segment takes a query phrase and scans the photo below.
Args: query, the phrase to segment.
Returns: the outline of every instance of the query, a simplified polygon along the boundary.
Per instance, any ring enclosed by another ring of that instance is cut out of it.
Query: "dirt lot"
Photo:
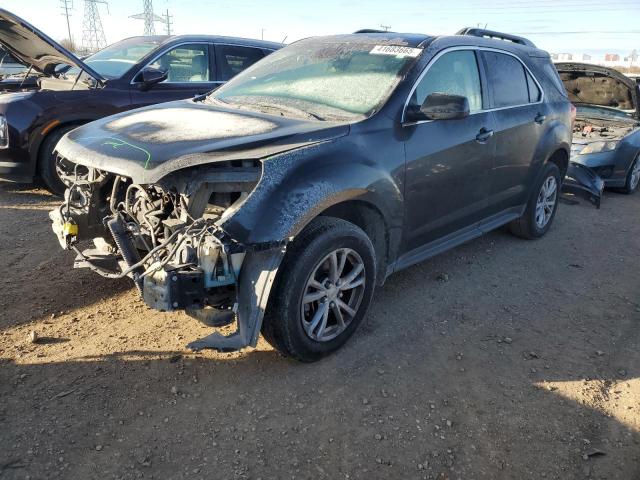
[[[262,339],[257,349],[234,354],[189,353],[183,345],[210,331],[185,315],[153,313],[139,300],[128,281],[110,282],[86,271],[71,271],[72,255],[61,251],[48,227],[47,212],[57,202],[42,191],[0,183],[0,246],[3,267],[0,324],[0,478],[128,479],[133,478],[281,479],[334,478],[569,479],[577,478],[640,479],[640,221],[640,198],[608,193],[600,212],[587,204],[562,204],[550,234],[542,241],[526,242],[499,231],[392,277],[377,294],[367,322],[343,351],[317,364],[305,365],[281,358]],[[30,331],[37,331],[41,341],[33,345],[28,339]]]

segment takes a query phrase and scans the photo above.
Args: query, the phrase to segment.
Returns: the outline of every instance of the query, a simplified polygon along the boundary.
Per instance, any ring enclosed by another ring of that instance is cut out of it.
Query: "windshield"
[[[156,41],[146,38],[134,38],[121,41],[111,45],[90,56],[83,60],[85,63],[106,79],[112,79],[120,77],[136,64],[145,56],[159,45],[161,41]],[[72,75],[77,74],[78,68],[69,70],[68,75]]]
[[[382,107],[422,49],[386,45],[382,46],[374,44],[320,41],[311,39],[293,44],[266,57],[211,94],[210,98],[243,108],[271,111],[278,110],[280,115],[292,114],[296,111],[303,112],[319,120],[339,120],[363,118],[371,115]]]

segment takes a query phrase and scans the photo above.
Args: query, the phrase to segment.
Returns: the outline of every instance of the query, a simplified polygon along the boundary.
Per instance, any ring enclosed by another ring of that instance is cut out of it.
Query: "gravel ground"
[[[552,230],[540,241],[521,241],[500,230],[394,276],[378,291],[366,323],[344,349],[319,363],[306,365],[282,358],[261,339],[258,348],[231,354],[186,352],[184,345],[210,330],[184,315],[152,312],[138,299],[129,281],[109,281],[87,271],[71,271],[72,255],[61,251],[50,230],[47,213],[58,202],[41,190],[0,183],[0,248],[4,267],[0,307],[0,479],[151,479],[339,479],[415,478],[466,479],[639,479],[640,473],[640,285],[638,253],[640,249],[639,197],[607,193],[600,211],[584,203],[561,205]],[[30,342],[31,332],[37,332],[38,342]]]

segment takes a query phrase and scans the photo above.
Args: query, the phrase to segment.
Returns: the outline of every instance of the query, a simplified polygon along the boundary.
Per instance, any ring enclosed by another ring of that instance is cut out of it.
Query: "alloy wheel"
[[[361,257],[355,250],[348,248],[341,248],[333,251],[327,255],[315,266],[306,283],[301,302],[301,321],[306,334],[313,340],[320,342],[326,342],[332,340],[345,331],[356,315],[364,294],[366,277],[365,265]]]
[[[640,182],[640,157],[636,158],[636,159],[632,168],[630,181],[629,185],[631,191],[635,190]]]
[[[541,229],[545,228],[549,222],[553,214],[557,198],[557,181],[555,176],[549,176],[543,183],[537,199],[535,214],[535,219],[537,227]]]

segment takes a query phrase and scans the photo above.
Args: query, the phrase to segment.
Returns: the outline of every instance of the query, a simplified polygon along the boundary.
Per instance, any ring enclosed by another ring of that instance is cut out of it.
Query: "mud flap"
[[[562,187],[562,192],[573,194],[587,199],[598,208],[600,208],[601,201],[604,188],[604,180],[591,169],[578,163],[570,162]]]
[[[259,337],[262,322],[270,292],[279,266],[284,256],[284,248],[277,248],[268,250],[248,252],[243,263],[238,285],[237,330],[227,337],[217,332],[190,343],[187,347],[195,351],[206,349],[214,349],[222,351],[234,351],[249,346],[255,347]]]

